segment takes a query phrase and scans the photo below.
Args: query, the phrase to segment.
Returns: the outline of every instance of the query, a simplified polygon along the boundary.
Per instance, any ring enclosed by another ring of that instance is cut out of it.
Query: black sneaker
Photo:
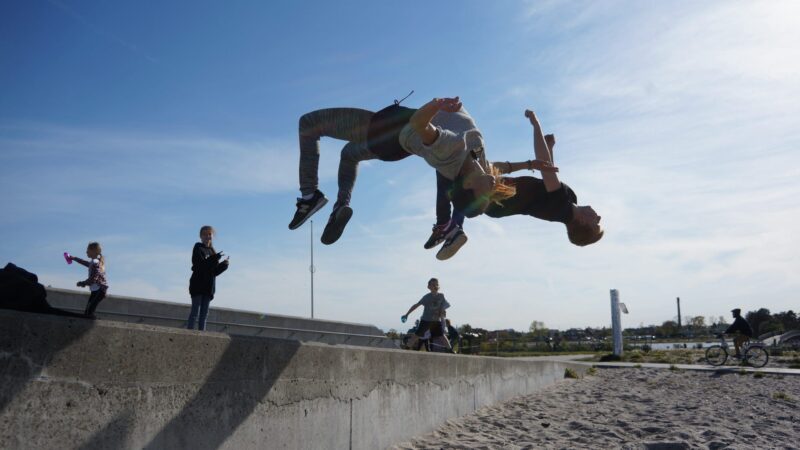
[[[307,200],[300,198],[297,199],[297,210],[292,220],[289,225],[289,229],[294,230],[301,226],[304,222],[325,205],[328,201],[327,199],[321,191],[317,190],[311,199]]]
[[[321,237],[321,241],[323,244],[328,245],[335,243],[341,236],[348,222],[352,216],[353,210],[348,206],[342,206],[333,210]]]
[[[424,249],[430,249],[435,247],[442,243],[445,240],[449,223],[439,224],[441,225],[434,224],[431,235],[424,245]]]
[[[458,251],[467,241],[467,236],[459,226],[455,226],[447,235],[443,246],[437,253],[436,258],[439,260],[446,260],[455,255]]]

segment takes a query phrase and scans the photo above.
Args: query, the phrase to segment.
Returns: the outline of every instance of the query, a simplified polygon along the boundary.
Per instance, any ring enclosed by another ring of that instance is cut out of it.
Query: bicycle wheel
[[[758,346],[751,346],[746,350],[744,357],[745,361],[753,367],[759,368],[765,366],[769,359],[768,353],[764,347]]]
[[[724,364],[728,358],[728,354],[726,350],[722,346],[718,345],[714,345],[709,347],[708,347],[705,353],[705,358],[708,364],[715,366],[719,366]]]

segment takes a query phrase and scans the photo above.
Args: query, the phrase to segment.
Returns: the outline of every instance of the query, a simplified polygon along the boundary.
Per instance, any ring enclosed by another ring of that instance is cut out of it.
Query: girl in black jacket
[[[198,321],[198,330],[205,330],[209,305],[214,296],[215,290],[215,278],[229,268],[229,257],[222,261],[223,252],[217,253],[212,246],[212,242],[215,231],[213,227],[206,225],[200,228],[200,241],[194,245],[192,256],[192,274],[189,289],[192,302],[192,306],[188,321],[187,329],[194,329],[195,321]]]

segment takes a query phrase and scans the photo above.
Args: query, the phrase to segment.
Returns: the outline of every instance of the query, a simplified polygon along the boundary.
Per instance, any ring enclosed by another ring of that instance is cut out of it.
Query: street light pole
[[[311,284],[311,318],[314,319],[314,273],[315,271],[313,253],[313,220],[309,223],[311,224],[310,228],[311,232],[310,245],[311,253],[310,251],[311,259],[311,264],[309,268],[310,272]]]

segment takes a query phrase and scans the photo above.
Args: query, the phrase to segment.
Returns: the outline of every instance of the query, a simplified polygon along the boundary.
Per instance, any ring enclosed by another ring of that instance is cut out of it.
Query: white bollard
[[[611,305],[612,324],[613,342],[613,354],[617,356],[622,356],[623,350],[622,328],[621,323],[619,297],[619,292],[615,289],[610,289]]]

